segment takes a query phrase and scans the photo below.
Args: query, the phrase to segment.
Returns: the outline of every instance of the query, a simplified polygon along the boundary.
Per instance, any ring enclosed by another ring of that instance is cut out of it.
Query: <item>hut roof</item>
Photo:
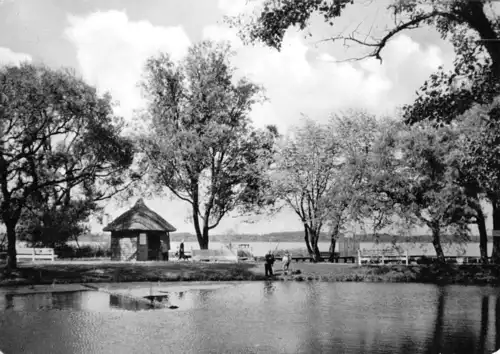
[[[159,215],[146,206],[142,198],[140,198],[132,208],[118,217],[104,228],[103,231],[123,231],[127,230],[142,231],[166,231],[171,232],[176,231],[176,228],[174,227]]]

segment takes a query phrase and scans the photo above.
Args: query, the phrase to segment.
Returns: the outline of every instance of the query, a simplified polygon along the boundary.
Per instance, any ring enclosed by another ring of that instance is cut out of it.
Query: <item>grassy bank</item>
[[[241,263],[237,264],[180,262],[160,263],[155,262],[140,264],[134,264],[103,262],[69,262],[41,263],[37,264],[29,263],[20,264],[19,269],[7,277],[0,268],[0,285],[26,285],[49,284],[134,282],[203,281],[241,281],[266,280],[263,263]],[[500,266],[452,265],[376,266],[365,266],[361,267],[349,264],[309,263],[292,263],[292,273],[284,276],[277,265],[274,279],[279,280],[346,282],[414,282],[444,284],[481,284],[500,285]]]

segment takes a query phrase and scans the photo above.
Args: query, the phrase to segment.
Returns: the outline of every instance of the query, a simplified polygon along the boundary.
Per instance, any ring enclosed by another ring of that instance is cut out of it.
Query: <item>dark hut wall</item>
[[[160,240],[164,241],[170,250],[170,240],[169,233],[164,231],[128,231],[113,231],[111,235],[111,244],[112,260],[127,261],[133,260],[144,261],[161,259],[161,254]],[[146,244],[140,244],[140,234],[146,234]]]
[[[111,234],[111,246],[112,260],[116,260],[127,261],[137,259],[138,241],[139,233],[132,231],[113,231]]]

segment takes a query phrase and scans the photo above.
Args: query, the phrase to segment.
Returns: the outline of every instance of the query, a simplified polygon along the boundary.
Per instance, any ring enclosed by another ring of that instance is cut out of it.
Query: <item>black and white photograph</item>
[[[0,0],[0,354],[39,354],[196,353],[500,354],[500,0]]]

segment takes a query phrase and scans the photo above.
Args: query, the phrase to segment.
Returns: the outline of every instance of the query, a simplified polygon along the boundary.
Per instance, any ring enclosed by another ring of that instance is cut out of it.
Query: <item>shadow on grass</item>
[[[174,262],[170,263],[102,263],[84,264],[78,263],[30,264],[21,264],[10,279],[3,279],[0,275],[0,284],[9,285],[27,285],[61,283],[137,282],[176,281],[242,281],[263,280],[267,279],[263,273],[263,265],[259,263],[193,263]],[[284,275],[281,270],[276,270],[275,280],[317,281],[340,282],[411,282],[440,284],[495,285],[500,285],[500,266],[494,265],[420,265],[404,266],[400,265],[390,266],[337,266],[317,264],[294,265],[289,275]]]
[[[19,284],[85,283],[92,282],[125,282],[178,281],[224,281],[247,280],[265,280],[264,276],[253,271],[255,264],[189,263],[133,264],[114,263],[86,264],[57,263],[55,264],[20,264],[15,273],[15,277],[22,280],[18,281]]]

